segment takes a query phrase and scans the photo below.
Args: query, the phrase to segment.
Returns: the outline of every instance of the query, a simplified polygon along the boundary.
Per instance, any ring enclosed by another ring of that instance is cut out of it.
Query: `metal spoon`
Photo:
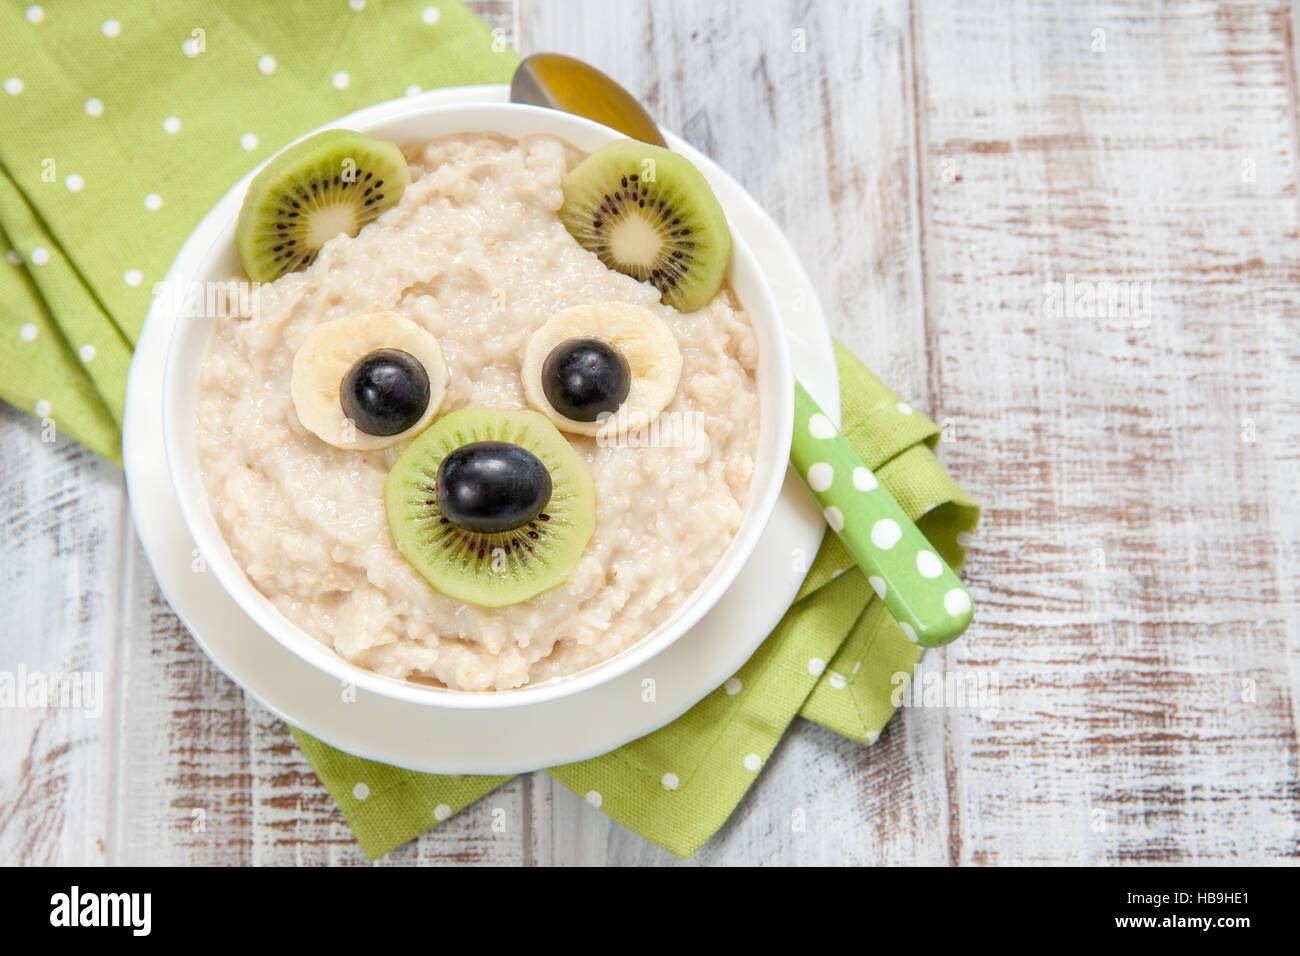
[[[822,508],[829,527],[838,534],[907,637],[925,647],[940,646],[957,638],[969,625],[973,612],[971,597],[952,570],[797,380],[795,384],[795,429],[791,451],[792,464]],[[668,145],[654,122],[633,96],[607,76],[581,60],[559,54],[543,53],[526,57],[515,71],[511,86],[512,102],[547,107],[584,116],[643,142],[664,146]]]

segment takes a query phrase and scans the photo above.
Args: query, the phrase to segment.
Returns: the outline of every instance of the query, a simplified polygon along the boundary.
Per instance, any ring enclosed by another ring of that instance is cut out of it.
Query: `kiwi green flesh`
[[[595,487],[584,461],[549,420],[534,411],[475,408],[454,411],[435,422],[409,445],[390,469],[385,482],[385,504],[389,526],[400,553],[436,591],[465,603],[489,608],[518,603],[562,583],[576,566],[595,526]],[[436,495],[436,473],[444,457],[462,445],[477,441],[505,441],[521,446],[540,459],[552,478],[552,499],[532,522],[514,531],[480,534],[455,527],[439,510]]]
[[[685,313],[704,307],[723,284],[732,246],[731,233],[720,204],[700,171],[681,154],[626,138],[606,144],[577,165],[563,180],[564,202],[559,216],[578,243],[596,255],[607,267],[651,283],[661,292],[661,301]]]
[[[401,150],[391,143],[348,130],[327,130],[289,147],[270,162],[251,182],[242,205],[236,231],[236,247],[245,270],[253,281],[268,281],[310,265],[326,241],[343,232],[351,236],[397,202],[411,177]]]

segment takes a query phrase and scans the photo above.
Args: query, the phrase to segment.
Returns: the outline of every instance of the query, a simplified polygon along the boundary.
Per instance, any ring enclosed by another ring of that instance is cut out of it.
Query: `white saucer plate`
[[[796,475],[788,473],[778,504],[748,563],[728,591],[694,628],[645,664],[582,693],[500,710],[455,710],[396,700],[349,688],[287,650],[258,627],[199,563],[167,470],[162,431],[163,368],[177,311],[155,300],[137,344],[129,376],[124,428],[124,464],[135,526],[164,595],[209,658],[248,693],[280,718],[345,752],[418,771],[444,773],[504,774],[539,769],[594,757],[641,737],[678,717],[738,670],[786,611],[824,534],[822,515]],[[815,291],[780,229],[736,181],[678,138],[668,135],[670,145],[707,170],[730,221],[751,245],[770,281],[786,327],[794,373],[833,420],[839,417],[838,378],[830,339]],[[454,87],[418,94],[430,104],[508,101],[506,86]],[[170,287],[208,252],[191,241],[182,248],[163,285]],[[339,119],[345,127],[383,104]]]

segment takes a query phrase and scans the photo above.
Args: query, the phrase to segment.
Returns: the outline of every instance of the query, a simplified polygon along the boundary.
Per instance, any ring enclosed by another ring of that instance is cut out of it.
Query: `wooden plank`
[[[249,744],[250,719],[242,691],[208,661],[161,595],[142,550],[135,541],[123,570],[129,615],[125,622],[121,663],[126,694],[120,717],[117,783],[114,799],[117,818],[110,862],[128,865],[244,865],[254,862],[252,787],[254,780]]]
[[[656,4],[521,2],[519,46],[523,52],[559,51],[586,59],[624,84],[665,127],[679,132],[734,174],[784,227],[813,278],[834,332],[902,392],[924,407],[927,395],[916,189],[908,4],[709,3],[675,0]],[[942,722],[919,714],[906,728],[892,727],[878,747],[869,750],[799,721],[731,822],[692,862],[707,864],[751,862],[943,862],[943,844],[917,847],[917,835],[942,830],[947,815],[942,764],[928,757],[942,749]],[[581,799],[539,774],[532,783],[537,862],[645,864],[672,862],[672,857],[611,822]],[[805,830],[792,827],[794,809],[803,811]]]
[[[130,652],[127,680],[133,688],[125,718],[126,757],[117,799],[121,858],[124,862],[173,862],[179,864],[362,865],[368,863],[335,805],[279,721],[246,696],[206,660],[159,594],[142,554],[136,552],[131,605],[140,610],[128,633]],[[513,784],[386,858],[388,864],[427,862],[519,862],[523,840],[520,785]],[[483,3],[478,10],[495,28],[508,29],[514,18],[510,4]],[[505,815],[507,831],[498,833],[492,825]]]
[[[10,686],[0,711],[0,860],[12,865],[98,864],[106,860],[116,713],[121,695],[115,676],[121,600],[115,572],[123,552],[122,479],[113,466],[19,411],[0,403],[0,501],[0,633],[4,649],[0,678]],[[63,698],[64,675],[85,675],[75,693],[72,683]],[[61,693],[47,696],[50,686]]]
[[[990,503],[969,574],[979,613],[971,636],[945,654],[948,668],[1002,675],[997,714],[949,711],[947,758],[954,781],[954,861],[968,863],[1261,862],[1300,853],[1295,714],[1296,592],[1295,422],[1300,350],[1297,332],[1295,77],[1287,12],[1283,4],[1004,3],[918,5],[915,31],[922,84],[928,345],[937,417],[950,419],[945,456],[973,493]],[[1044,283],[1135,282],[1151,303],[1144,315],[1057,313]]]

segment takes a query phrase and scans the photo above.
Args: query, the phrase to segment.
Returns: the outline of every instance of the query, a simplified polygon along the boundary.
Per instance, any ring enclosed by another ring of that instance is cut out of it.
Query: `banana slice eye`
[[[526,397],[533,407],[549,417],[557,427],[571,433],[592,436],[642,428],[654,420],[674,398],[683,362],[672,332],[664,322],[642,306],[619,302],[605,302],[573,308],[557,315],[534,333],[525,347],[522,374]]]
[[[415,323],[393,312],[359,314],[328,322],[313,329],[295,355],[291,378],[291,396],[302,425],[328,443],[343,450],[373,450],[413,438],[431,422],[446,395],[448,371],[437,339]]]

